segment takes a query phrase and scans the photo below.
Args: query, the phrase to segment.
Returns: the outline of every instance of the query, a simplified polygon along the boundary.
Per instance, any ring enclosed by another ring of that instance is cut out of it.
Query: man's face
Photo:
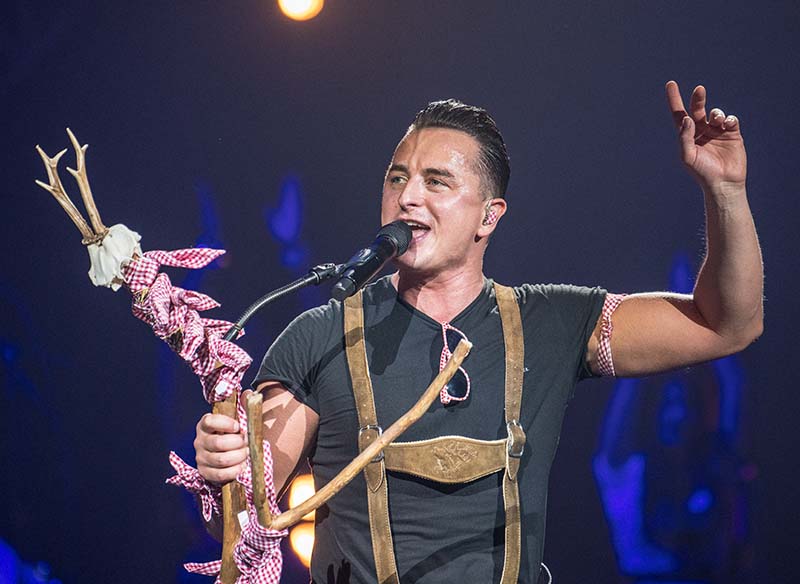
[[[428,276],[437,275],[449,270],[457,271],[471,262],[481,262],[485,244],[476,242],[475,237],[481,226],[486,202],[481,192],[481,177],[478,170],[479,144],[474,138],[461,131],[443,128],[427,128],[412,131],[403,138],[397,147],[386,175],[383,188],[381,223],[386,224],[400,218],[412,225],[412,240],[407,252],[396,260],[399,266]]]

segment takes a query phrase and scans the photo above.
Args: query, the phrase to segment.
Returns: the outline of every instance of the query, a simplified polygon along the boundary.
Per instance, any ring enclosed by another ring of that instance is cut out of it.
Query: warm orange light
[[[289,495],[289,507],[293,508],[311,497],[315,492],[312,474],[304,474],[296,477],[291,485]],[[312,511],[301,519],[304,521],[314,521],[315,512]]]
[[[324,0],[278,0],[278,4],[282,12],[288,17],[294,20],[303,21],[313,18],[319,14],[324,5]]]
[[[304,522],[295,526],[290,533],[290,542],[292,549],[306,567],[309,567],[314,543],[314,528],[312,523]]]

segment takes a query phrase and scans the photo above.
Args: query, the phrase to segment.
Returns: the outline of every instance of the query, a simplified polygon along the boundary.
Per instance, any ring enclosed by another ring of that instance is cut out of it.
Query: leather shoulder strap
[[[520,414],[523,381],[524,359],[524,339],[520,311],[513,288],[494,283],[494,287],[502,324],[506,357],[505,380],[505,410],[506,422],[518,421]]]
[[[495,284],[494,287],[502,324],[505,348],[505,415],[508,432],[508,444],[506,454],[506,470],[503,481],[503,490],[506,528],[505,526],[504,566],[501,580],[501,584],[513,584],[518,581],[521,552],[521,515],[517,477],[525,442],[525,435],[519,422],[522,394],[524,366],[524,339],[520,312],[513,288]]]
[[[344,325],[346,354],[354,395],[359,422],[358,446],[361,451],[374,441],[382,431],[378,424],[367,360],[364,333],[363,301],[362,290],[344,301]],[[381,455],[364,469],[365,479],[367,483],[367,496],[373,554],[376,566],[377,579],[380,584],[399,584],[389,519],[388,498],[384,459]]]
[[[362,304],[362,291],[359,290],[356,294],[344,300],[344,327],[346,356],[352,383],[360,427],[377,425],[377,419],[373,397],[373,392],[367,362],[364,332],[364,324]]]

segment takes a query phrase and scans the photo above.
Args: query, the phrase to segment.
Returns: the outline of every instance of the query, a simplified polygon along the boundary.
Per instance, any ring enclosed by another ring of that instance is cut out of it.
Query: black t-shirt
[[[522,316],[525,345],[525,371],[520,421],[528,438],[519,473],[522,525],[522,555],[519,582],[536,582],[543,549],[548,477],[567,403],[578,380],[591,374],[584,364],[587,341],[599,317],[606,291],[565,285],[524,285],[515,289]],[[400,580],[422,584],[461,581],[485,582],[498,581],[503,569],[504,515],[501,472],[461,485],[446,485],[399,473],[388,472],[388,488],[392,531]],[[318,437],[310,458],[317,490],[322,487],[358,454],[357,437],[359,424],[344,349],[342,304],[333,300],[298,316],[267,351],[253,385],[269,380],[278,381],[319,415]],[[438,373],[443,342],[440,324],[400,299],[387,276],[364,289],[365,340],[378,422],[385,429],[406,412]],[[491,280],[486,280],[483,290],[474,301],[450,322],[473,342],[473,349],[462,365],[472,381],[468,400],[444,406],[437,400],[426,414],[399,438],[403,442],[456,434],[491,441],[507,436],[504,415],[504,347],[501,323]],[[317,512],[311,577],[319,584],[334,582],[370,583],[376,580],[363,475],[361,474]]]

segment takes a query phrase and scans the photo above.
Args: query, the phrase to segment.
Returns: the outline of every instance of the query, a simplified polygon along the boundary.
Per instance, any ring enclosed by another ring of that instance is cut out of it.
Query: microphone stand
[[[294,281],[268,293],[256,301],[249,307],[245,311],[227,332],[223,339],[229,341],[233,340],[243,328],[247,321],[259,310],[268,304],[294,291],[310,285],[318,285],[322,282],[337,275],[344,266],[344,264],[337,265],[332,263],[328,263],[318,265],[310,269],[308,273],[302,277]]]

